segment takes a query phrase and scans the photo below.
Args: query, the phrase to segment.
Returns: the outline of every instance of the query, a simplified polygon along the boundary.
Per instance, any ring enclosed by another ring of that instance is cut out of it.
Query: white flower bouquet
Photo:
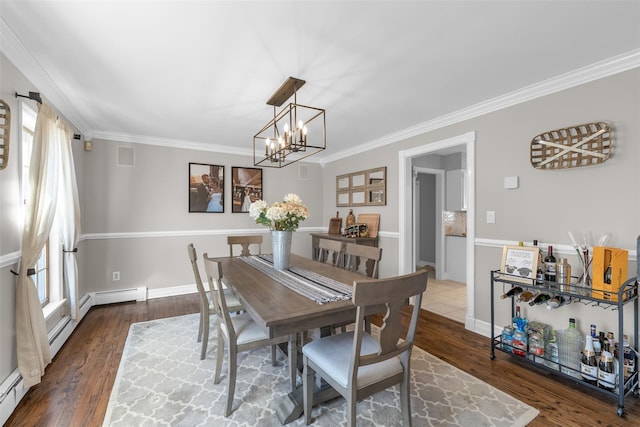
[[[282,202],[277,202],[270,206],[263,200],[257,200],[250,205],[249,216],[255,220],[257,224],[261,224],[267,227],[271,230],[280,231],[296,231],[300,223],[309,217],[309,212],[307,207],[303,204],[301,199],[298,195],[290,193],[285,196]]]

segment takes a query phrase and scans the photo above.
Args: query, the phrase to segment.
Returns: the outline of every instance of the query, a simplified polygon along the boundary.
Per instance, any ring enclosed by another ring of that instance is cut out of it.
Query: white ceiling
[[[265,101],[290,75],[308,82],[298,93],[298,103],[326,109],[328,149],[320,155],[329,160],[401,134],[450,115],[613,58],[633,57],[637,65],[640,49],[640,1],[177,1],[0,1],[2,51],[35,84],[35,88],[89,138],[109,138],[124,141],[165,144],[244,153],[251,151],[253,136],[274,114]]]

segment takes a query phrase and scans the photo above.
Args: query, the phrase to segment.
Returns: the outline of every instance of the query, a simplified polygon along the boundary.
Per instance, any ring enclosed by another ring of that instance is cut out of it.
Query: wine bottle
[[[544,276],[543,261],[542,254],[539,248],[538,249],[538,259],[536,273],[536,284],[541,285],[542,285],[544,280]],[[533,240],[533,246],[537,248],[538,246],[538,242],[537,240]]]
[[[528,290],[519,294],[517,298],[518,302],[527,302],[534,298],[535,298],[536,294]]]
[[[539,293],[535,298],[528,302],[530,306],[541,304],[544,303],[552,297],[548,294],[544,293]]]
[[[585,347],[582,354],[581,365],[581,373],[584,380],[589,384],[596,385],[598,380],[598,362],[596,361],[592,338],[590,334],[587,334],[585,341]]]
[[[523,290],[521,287],[517,286],[513,287],[508,291],[504,294],[499,297],[502,299],[504,299],[515,296],[523,292]]]
[[[544,258],[545,270],[545,281],[556,282],[556,259],[553,253],[553,247],[548,245],[548,255]]]
[[[565,303],[565,299],[563,296],[559,295],[555,295],[550,299],[546,301],[547,309],[550,310],[554,309],[559,307]]]
[[[604,276],[604,283],[609,284],[611,284],[612,274],[612,267],[610,262],[608,265],[608,266],[605,271]]]

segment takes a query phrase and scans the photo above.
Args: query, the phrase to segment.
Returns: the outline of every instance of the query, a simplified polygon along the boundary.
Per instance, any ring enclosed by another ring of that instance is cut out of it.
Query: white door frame
[[[415,271],[415,256],[413,250],[413,181],[412,158],[461,145],[466,145],[467,166],[466,175],[468,185],[467,218],[466,268],[467,286],[467,312],[465,324],[472,327],[474,309],[475,279],[475,260],[474,256],[475,226],[475,148],[476,134],[472,131],[464,134],[406,150],[399,151],[398,183],[399,233],[398,259],[399,274],[405,274]]]

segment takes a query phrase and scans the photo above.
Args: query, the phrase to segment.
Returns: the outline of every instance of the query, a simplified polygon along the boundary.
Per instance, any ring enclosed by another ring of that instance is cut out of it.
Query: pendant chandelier
[[[253,137],[253,146],[254,166],[273,167],[280,168],[320,152],[326,148],[326,129],[325,110],[318,108],[297,104],[297,91],[305,84],[305,80],[289,77],[266,103],[273,106],[273,118]],[[278,112],[277,108],[287,101],[292,95],[294,100]]]

